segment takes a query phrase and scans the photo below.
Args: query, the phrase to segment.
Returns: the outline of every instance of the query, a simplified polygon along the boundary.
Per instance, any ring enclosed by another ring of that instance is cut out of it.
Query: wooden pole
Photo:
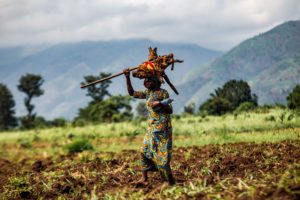
[[[114,78],[123,74],[125,73],[123,72],[119,73],[118,73],[108,77],[98,80],[88,83],[84,85],[79,86],[82,88],[84,88],[98,83]],[[136,67],[129,69],[129,71],[132,71],[138,68],[139,67]]]
[[[175,87],[171,82],[167,75],[165,74],[164,73],[163,77],[168,84],[178,96],[179,93]]]

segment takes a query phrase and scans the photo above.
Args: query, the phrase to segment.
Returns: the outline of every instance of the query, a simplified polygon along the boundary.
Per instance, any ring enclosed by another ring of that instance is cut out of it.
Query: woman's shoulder
[[[169,94],[167,90],[162,88],[161,87],[159,91],[159,95],[162,99],[166,99],[169,98]]]
[[[169,93],[168,92],[166,89],[162,88],[160,88],[160,91],[165,93]]]

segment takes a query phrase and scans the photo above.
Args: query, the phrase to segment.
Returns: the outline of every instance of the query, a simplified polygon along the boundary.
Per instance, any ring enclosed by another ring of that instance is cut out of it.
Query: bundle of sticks
[[[171,53],[167,55],[158,56],[157,53],[157,47],[153,48],[149,47],[148,50],[149,51],[148,60],[144,62],[138,66],[133,68],[130,68],[129,71],[133,71],[133,77],[139,78],[142,79],[156,76],[163,84],[165,80],[167,83],[172,89],[176,94],[179,94],[177,90],[174,85],[173,85],[165,72],[166,69],[170,66],[171,66],[171,70],[174,70],[174,64],[177,63],[182,63],[183,61],[184,60],[174,59],[174,55],[175,54]],[[105,78],[103,79],[92,82],[85,85],[81,85],[81,89],[104,81],[107,80],[114,78],[123,74],[123,72],[121,72]]]

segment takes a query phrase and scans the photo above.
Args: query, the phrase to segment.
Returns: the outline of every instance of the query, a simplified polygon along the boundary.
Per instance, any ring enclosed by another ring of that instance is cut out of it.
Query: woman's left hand
[[[154,101],[153,103],[152,101],[152,107],[156,107],[161,105],[162,104],[158,101]]]

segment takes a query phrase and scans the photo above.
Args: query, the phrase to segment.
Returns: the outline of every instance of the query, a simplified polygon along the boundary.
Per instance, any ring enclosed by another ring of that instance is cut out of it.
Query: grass
[[[189,116],[173,117],[172,121],[173,127],[173,143],[174,147],[201,146],[211,144],[219,144],[245,142],[253,142],[257,143],[268,142],[278,142],[284,140],[294,140],[299,139],[300,133],[300,116],[288,110],[282,109],[273,109],[262,112],[242,113],[234,115],[230,114],[223,116]],[[62,154],[68,152],[68,147],[77,140],[84,140],[91,143],[94,152],[117,152],[128,149],[138,150],[142,142],[144,134],[147,129],[147,121],[138,122],[134,121],[132,122],[110,123],[104,123],[96,125],[89,125],[82,127],[74,127],[70,124],[63,128],[56,128],[40,129],[25,131],[16,131],[0,132],[0,156],[12,156],[16,157],[20,153],[25,153],[29,155],[42,155],[40,156]],[[15,148],[16,143],[20,148]]]
[[[53,195],[59,199],[68,199],[72,198],[85,199],[199,199],[254,199],[268,197],[276,197],[282,194],[292,198],[300,195],[294,186],[300,185],[300,171],[299,157],[300,121],[300,116],[285,109],[274,109],[261,112],[230,114],[223,116],[174,116],[172,120],[174,144],[172,167],[177,179],[183,178],[183,182],[171,187],[162,184],[152,177],[157,187],[135,188],[131,183],[140,175],[136,168],[139,164],[139,155],[137,151],[128,151],[129,149],[138,150],[142,143],[144,134],[147,129],[147,121],[137,121],[107,124],[89,125],[82,127],[74,127],[70,124],[63,128],[53,128],[24,131],[17,130],[0,133],[0,164],[3,164],[0,175],[0,180],[5,180],[0,193],[0,199],[9,197],[13,199],[22,198],[37,198],[44,195],[47,200],[47,194]],[[226,144],[224,145],[209,145],[211,144]],[[240,142],[244,144],[230,144]],[[259,145],[252,143],[265,143]]]
[[[213,116],[188,116],[172,119],[174,143],[177,146],[188,146],[195,145],[200,146],[208,144],[218,144],[234,142],[274,142],[282,140],[299,138],[300,124],[300,117],[287,110],[281,109],[274,109],[264,113],[244,113],[237,115]],[[73,139],[84,138],[92,141],[97,151],[117,151],[128,148],[133,149],[138,147],[147,128],[147,121],[139,122],[106,123],[95,125],[89,125],[82,127],[72,127],[71,125],[61,128],[53,128],[24,131],[18,131],[0,132],[0,144],[11,144],[16,143],[22,146],[29,148],[36,143],[46,143],[52,147],[64,146],[72,142]]]

